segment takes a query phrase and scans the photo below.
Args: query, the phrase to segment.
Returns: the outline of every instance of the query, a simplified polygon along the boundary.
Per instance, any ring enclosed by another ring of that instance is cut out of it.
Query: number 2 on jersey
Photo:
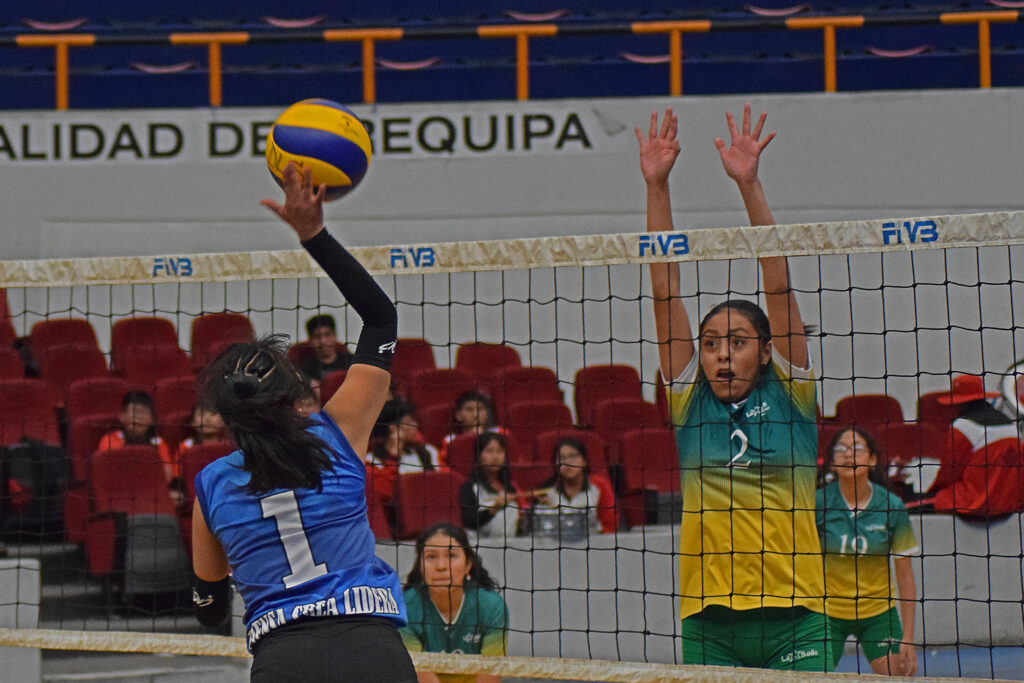
[[[274,518],[290,569],[292,573],[282,578],[285,588],[289,589],[326,574],[327,568],[325,563],[316,564],[302,521],[294,491],[289,490],[269,496],[260,500],[264,519]]]

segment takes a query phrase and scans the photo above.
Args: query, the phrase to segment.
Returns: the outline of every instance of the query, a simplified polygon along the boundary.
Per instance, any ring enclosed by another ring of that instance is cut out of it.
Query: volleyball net
[[[647,263],[679,262],[686,305],[695,321],[726,297],[760,300],[759,256],[787,256],[803,320],[815,328],[808,338],[819,400],[819,453],[841,427],[856,422],[878,440],[894,491],[925,509],[910,516],[921,553],[912,559],[917,582],[917,646],[984,652],[1022,642],[1021,512],[1024,496],[1019,458],[964,462],[947,482],[951,408],[942,401],[959,375],[977,375],[1013,431],[1020,426],[1024,347],[1024,212],[833,223],[356,248],[351,249],[396,302],[400,319],[394,391],[415,405],[419,436],[429,453],[445,452],[432,471],[402,473],[389,495],[368,493],[379,554],[405,577],[413,566],[416,534],[435,520],[463,523],[457,494],[472,466],[474,438],[444,439],[458,431],[452,407],[460,394],[478,390],[492,401],[496,422],[506,436],[512,478],[522,492],[551,487],[558,439],[572,435],[585,445],[592,479],[605,479],[613,496],[598,517],[521,502],[505,529],[473,535],[483,565],[499,585],[509,610],[508,653],[512,656],[673,664],[679,662],[679,463],[662,387]],[[0,611],[14,615],[2,644],[60,648],[40,635],[60,631],[73,640],[101,630],[183,639],[174,651],[189,651],[200,628],[189,611],[189,479],[216,448],[178,448],[193,433],[194,373],[228,341],[276,332],[291,336],[296,361],[314,356],[304,325],[315,314],[335,317],[338,341],[354,349],[360,321],[303,250],[143,257],[0,262],[0,286],[6,290],[11,332],[0,381],[0,434],[6,442],[0,477],[1,528],[9,556],[0,575]],[[143,476],[137,453],[112,459],[97,451],[105,435],[120,428],[121,400],[128,390],[143,390],[154,399],[156,430],[179,468],[177,491]],[[974,486],[944,509],[936,490],[973,477]],[[319,381],[324,401],[344,374],[333,371]],[[231,634],[243,635],[237,601]]]

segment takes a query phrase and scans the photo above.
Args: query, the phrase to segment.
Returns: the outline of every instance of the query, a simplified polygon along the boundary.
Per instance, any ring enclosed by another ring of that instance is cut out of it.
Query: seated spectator
[[[475,462],[469,478],[461,486],[459,496],[463,526],[474,531],[482,538],[506,538],[515,536],[518,532],[520,515],[516,488],[511,481],[510,471],[507,460],[507,444],[505,435],[494,432],[484,432],[477,437]]]
[[[314,316],[307,321],[308,344],[314,353],[299,362],[299,368],[307,377],[318,380],[328,373],[337,370],[347,370],[351,362],[351,355],[338,341],[336,334],[336,324],[333,316],[327,314]]]
[[[452,432],[445,436],[442,444],[440,458],[443,463],[447,463],[447,449],[450,443],[458,436],[464,433],[473,432],[480,434],[486,431],[493,431],[504,434],[505,430],[495,424],[495,413],[491,399],[481,392],[474,390],[463,392],[456,400],[452,414]]]
[[[156,433],[156,420],[153,399],[144,391],[130,391],[124,396],[119,417],[122,428],[104,435],[99,444],[97,451],[116,449],[128,445],[150,445],[155,447],[163,464],[166,478],[172,484],[178,477],[177,461],[172,456],[169,448]]]
[[[403,399],[391,399],[386,402],[371,434],[370,451],[366,458],[367,473],[382,503],[389,505],[393,502],[396,477],[402,474],[440,469],[437,450],[423,442],[413,404]]]
[[[193,435],[182,440],[178,448],[179,455],[186,450],[196,445],[209,442],[230,441],[232,437],[221,416],[212,405],[200,401],[194,406],[190,425],[193,430]]]
[[[589,473],[587,449],[581,441],[573,437],[564,437],[556,443],[554,450],[555,476],[545,482],[535,496],[536,502],[534,507],[540,509],[566,509],[587,510],[588,529],[599,529],[601,533],[612,533],[617,529],[615,499],[610,481],[602,475]]]
[[[403,595],[409,623],[401,631],[403,641],[410,652],[442,652],[481,655],[504,656],[506,652],[508,624],[508,608],[498,591],[498,586],[483,567],[480,559],[471,546],[465,531],[447,523],[438,523],[425,530],[417,540],[415,561],[408,575]],[[418,672],[418,681],[482,683],[500,683],[501,677],[487,674],[473,675],[438,674]]]
[[[989,402],[999,393],[985,391],[983,378],[975,375],[961,375],[954,378],[950,394],[939,398],[939,402],[959,407],[959,413],[952,423],[951,448],[944,456],[934,483],[919,505],[926,509],[932,505],[936,511],[948,511],[971,516],[992,516],[1020,510],[1024,504],[1024,484],[1021,480],[1020,456],[1024,450],[1015,421]]]

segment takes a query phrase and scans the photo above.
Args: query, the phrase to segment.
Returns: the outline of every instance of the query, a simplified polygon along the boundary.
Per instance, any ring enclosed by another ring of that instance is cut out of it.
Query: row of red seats
[[[191,356],[179,347],[177,330],[170,320],[158,317],[123,318],[111,326],[111,351],[109,368],[106,357],[99,347],[95,330],[87,320],[74,318],[43,320],[34,324],[27,339],[29,349],[38,366],[38,377],[48,384],[53,404],[62,406],[70,383],[85,378],[100,378],[112,375],[124,378],[135,388],[152,392],[157,382],[163,378],[192,374],[205,365],[231,343],[253,339],[254,332],[249,318],[239,313],[224,312],[204,314],[193,319],[191,333]],[[25,375],[20,354],[13,348],[3,346],[0,350],[0,378],[17,378]]]
[[[653,494],[680,492],[679,468],[674,433],[666,427],[632,429],[621,433],[614,443],[609,443],[593,431],[567,428],[541,431],[532,439],[521,442],[509,437],[507,455],[512,479],[520,491],[531,491],[554,475],[553,451],[558,439],[565,437],[575,437],[583,443],[588,453],[590,471],[613,479],[618,478],[621,483],[617,497],[620,514],[630,527],[646,525],[650,511],[648,504]],[[397,478],[395,496],[397,528],[392,529],[376,494],[368,482],[367,498],[371,525],[378,538],[412,539],[434,522],[447,521],[462,526],[458,499],[459,487],[471,473],[475,456],[476,435],[467,434],[454,439],[448,450],[448,469],[401,475]],[[613,449],[618,453],[617,472],[610,471],[613,466],[608,453]]]

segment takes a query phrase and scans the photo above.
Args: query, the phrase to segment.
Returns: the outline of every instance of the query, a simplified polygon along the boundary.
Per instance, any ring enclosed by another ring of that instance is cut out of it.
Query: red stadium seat
[[[513,403],[532,401],[563,401],[563,393],[556,374],[551,368],[539,367],[511,367],[503,368],[494,381],[493,390],[493,399],[499,414],[507,406]]]
[[[132,553],[132,542],[119,532],[119,518],[130,524],[132,518],[163,517],[173,528],[171,536],[176,544],[181,542],[175,507],[165,478],[163,465],[155,447],[147,446],[127,446],[122,448],[100,451],[93,455],[90,466],[91,474],[89,485],[92,503],[85,534],[85,550],[90,572],[96,576],[106,576],[122,569],[118,545],[127,544],[125,555]]]
[[[510,404],[505,411],[504,426],[517,442],[527,444],[533,443],[534,437],[537,433],[552,429],[567,429],[573,426],[571,411],[564,403],[556,401],[529,401]]]
[[[143,514],[175,514],[175,508],[168,486],[164,471],[164,466],[155,447],[145,445],[133,446],[97,451],[91,458],[89,483],[92,496],[93,511],[97,513],[113,512]]]
[[[90,347],[99,348],[96,335],[92,326],[87,320],[81,319],[69,318],[65,319],[53,319],[39,321],[32,326],[29,336],[29,344],[33,353],[37,355],[44,350],[57,347]]]
[[[444,404],[433,404],[416,409],[416,416],[419,422],[420,431],[425,441],[438,448],[442,447],[445,437],[452,431],[452,406]]]
[[[116,419],[120,412],[123,399],[130,389],[128,383],[120,377],[109,376],[93,377],[77,380],[70,383],[65,401],[65,408],[69,421],[80,418],[93,417],[102,417]]]
[[[179,376],[171,376],[163,378],[156,382],[153,396],[156,413],[158,417],[187,413],[191,414],[198,399],[197,392],[196,379],[189,373]]]
[[[377,540],[394,540],[394,534],[389,523],[387,511],[375,489],[370,478],[366,479],[366,488],[367,514],[371,529],[374,535]]]
[[[472,342],[460,345],[456,352],[455,367],[467,371],[482,384],[484,389],[490,390],[491,386],[497,381],[500,374],[504,369],[521,367],[522,363],[519,355],[515,348],[507,345],[481,342]]]
[[[664,493],[680,492],[680,481],[679,460],[674,431],[664,427],[630,429],[623,432],[619,437],[621,463],[625,491],[630,492],[645,490],[653,490]]]
[[[475,388],[475,383],[472,377],[464,370],[443,368],[423,369],[416,372],[404,383],[406,397],[418,408],[435,405],[453,406],[457,397],[466,391]]]
[[[72,481],[83,482],[89,480],[91,457],[96,451],[103,436],[112,431],[120,429],[121,425],[119,418],[116,413],[112,415],[89,415],[72,418],[69,424],[67,448],[71,466],[71,473]]]
[[[347,374],[347,370],[338,370],[327,373],[321,380],[320,387],[320,401],[322,405],[328,401],[340,387],[344,381]]]
[[[469,476],[474,466],[476,457],[476,446],[478,435],[472,432],[458,435],[448,445],[446,452],[446,464],[453,471],[465,477]],[[506,459],[509,460],[507,452]]]
[[[255,337],[251,322],[244,314],[231,312],[206,313],[193,319],[191,330],[191,356],[194,369],[198,370],[206,366],[231,344],[252,341]]]
[[[594,406],[593,417],[593,429],[617,450],[618,439],[623,432],[634,429],[645,428],[667,427],[656,405],[636,398],[609,398],[599,402]],[[611,453],[612,463],[617,461],[616,453]]]
[[[228,441],[214,441],[195,445],[181,452],[179,458],[179,471],[186,504],[182,509],[191,511],[195,495],[194,479],[202,469],[219,458],[226,456],[237,450],[236,446]]]
[[[25,437],[38,439],[47,443],[55,444],[60,443],[56,417],[50,389],[44,381],[37,379],[22,378],[0,380],[0,446],[13,444]]]
[[[63,407],[71,383],[84,379],[102,379],[110,376],[104,354],[96,347],[76,347],[56,346],[35,353],[39,366],[39,378],[45,381],[49,388],[52,403],[56,406]]]
[[[875,424],[903,422],[902,408],[896,399],[886,394],[857,394],[844,397],[837,402],[835,412],[835,422],[839,424],[859,424],[864,427]]]
[[[610,398],[632,398],[643,400],[641,381],[637,371],[633,366],[622,364],[586,366],[577,372],[575,379],[575,392],[574,396],[577,420],[580,425],[589,426],[594,424],[594,410],[600,401]]]
[[[676,494],[680,492],[680,477],[678,453],[673,430],[663,427],[628,430],[622,433],[618,441],[623,479],[623,494],[619,502],[631,527],[646,524],[654,510],[658,494]]]
[[[179,349],[178,334],[174,324],[168,319],[157,317],[136,317],[117,320],[111,327],[111,371],[120,372],[126,357],[138,355],[149,356],[157,349]]]
[[[394,381],[404,390],[405,382],[418,370],[437,368],[433,348],[424,338],[399,338],[396,343],[396,348],[391,367],[391,373]]]
[[[158,384],[163,380],[170,378],[177,378],[191,375],[193,370],[192,364],[185,352],[176,347],[160,347],[147,352],[127,356],[122,359],[122,375],[132,388],[154,395]]]
[[[958,415],[960,407],[956,405],[948,405],[938,402],[941,397],[948,397],[951,393],[947,390],[926,393],[919,396],[917,402],[917,419],[919,423],[944,428],[948,427]]]
[[[397,516],[398,537],[402,539],[413,539],[425,529],[436,522],[446,522],[461,526],[461,513],[458,500],[459,489],[464,479],[460,474],[449,470],[404,474],[397,477],[396,486]]]
[[[24,377],[24,364],[18,351],[9,347],[0,347],[0,378],[8,379]]]

